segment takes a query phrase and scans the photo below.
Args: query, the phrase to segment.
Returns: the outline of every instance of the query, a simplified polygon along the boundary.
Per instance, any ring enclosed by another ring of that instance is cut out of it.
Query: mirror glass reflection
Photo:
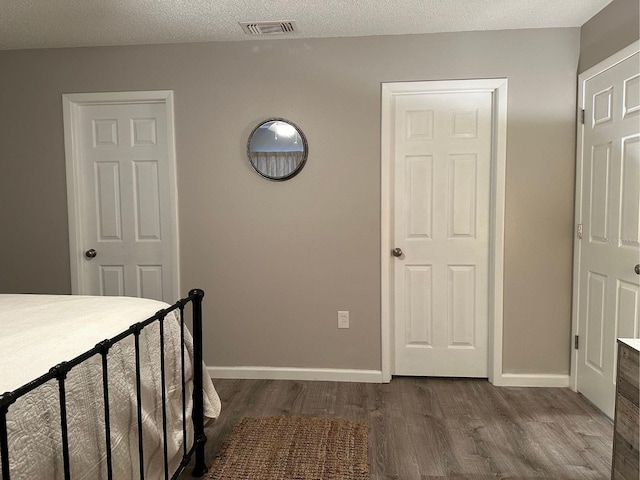
[[[262,176],[268,179],[279,181],[294,177],[303,167],[308,155],[308,147],[306,139],[302,131],[294,124],[287,120],[279,118],[273,118],[260,123],[250,134],[247,146],[247,154],[252,167]]]

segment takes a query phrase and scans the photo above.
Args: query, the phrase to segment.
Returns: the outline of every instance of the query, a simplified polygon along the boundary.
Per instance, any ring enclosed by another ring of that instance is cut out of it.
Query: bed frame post
[[[6,418],[9,406],[15,401],[15,397],[11,392],[6,392],[0,396],[0,456],[2,463],[2,467],[1,471],[3,480],[10,480],[10,472],[8,444],[7,419]]]
[[[208,468],[205,462],[205,445],[207,438],[204,432],[204,415],[203,392],[203,349],[202,342],[203,338],[202,323],[202,300],[204,296],[204,291],[199,289],[195,289],[188,292],[193,299],[193,331],[194,353],[194,379],[193,402],[193,413],[195,452],[195,464],[192,472],[192,476],[201,477],[207,472]]]

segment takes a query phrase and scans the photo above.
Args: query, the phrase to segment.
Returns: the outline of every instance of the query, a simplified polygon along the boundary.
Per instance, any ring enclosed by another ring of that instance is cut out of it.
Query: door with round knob
[[[97,256],[97,252],[94,248],[87,250],[85,253],[85,257],[89,259],[95,258]]]

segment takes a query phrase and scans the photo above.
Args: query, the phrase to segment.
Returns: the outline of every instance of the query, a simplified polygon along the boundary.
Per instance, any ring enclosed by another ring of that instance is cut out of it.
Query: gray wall
[[[583,72],[632,43],[640,38],[640,2],[636,0],[614,0],[582,26],[581,31],[579,73]]]
[[[0,291],[69,293],[70,286],[61,93],[174,89],[178,167],[182,289],[200,287],[206,291],[206,362],[222,366],[240,365],[380,369],[380,83],[395,81],[505,77],[509,79],[507,158],[504,318],[504,371],[516,373],[567,373],[569,368],[576,78],[580,32],[579,28],[376,37],[0,52],[0,138],[3,172],[0,182],[1,256]],[[253,172],[245,157],[246,136],[259,121],[272,116],[288,117],[303,129],[311,146],[307,167],[290,182],[268,183]],[[351,311],[351,329],[339,331],[336,327],[336,310]]]

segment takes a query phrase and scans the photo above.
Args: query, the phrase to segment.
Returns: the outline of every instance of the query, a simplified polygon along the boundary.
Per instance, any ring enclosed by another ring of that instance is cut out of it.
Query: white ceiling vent
[[[294,21],[270,21],[266,22],[239,22],[244,32],[249,35],[267,35],[278,34],[293,33],[297,32],[296,26]]]

